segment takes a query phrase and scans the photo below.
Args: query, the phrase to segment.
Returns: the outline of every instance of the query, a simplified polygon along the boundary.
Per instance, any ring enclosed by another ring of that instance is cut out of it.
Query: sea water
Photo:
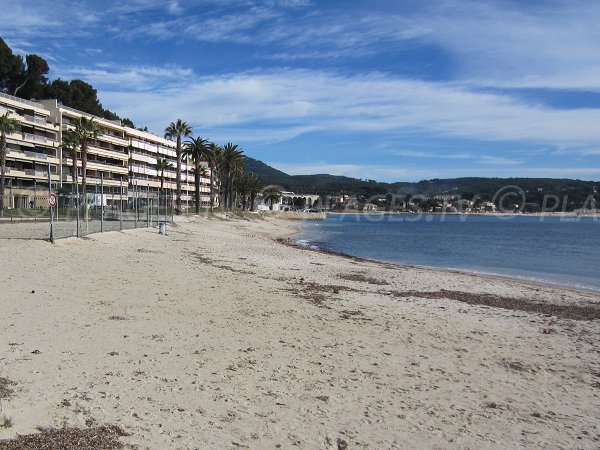
[[[514,216],[482,215],[440,215],[328,214],[324,221],[305,221],[298,242],[305,245],[381,261],[430,267],[461,270],[477,273],[495,275],[600,292],[600,217]]]

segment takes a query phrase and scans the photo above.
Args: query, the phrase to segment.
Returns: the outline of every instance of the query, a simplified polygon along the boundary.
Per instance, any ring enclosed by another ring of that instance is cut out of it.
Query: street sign
[[[49,194],[47,201],[48,201],[48,205],[51,207],[55,207],[57,203],[57,198],[55,194],[51,193],[52,194]]]

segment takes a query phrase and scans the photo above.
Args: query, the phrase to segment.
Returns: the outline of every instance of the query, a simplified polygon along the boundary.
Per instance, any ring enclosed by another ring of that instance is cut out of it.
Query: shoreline
[[[432,266],[409,263],[405,263],[376,259],[377,258],[362,257],[316,245],[307,245],[305,246],[295,241],[288,243],[292,246],[318,252],[337,255],[344,257],[358,260],[369,261],[377,263],[394,265],[400,268],[412,268],[424,270],[439,271],[447,273],[465,274],[488,279],[496,279],[525,284],[540,287],[552,288],[587,294],[600,295],[600,287],[592,286],[588,287],[562,283],[559,281],[553,281],[540,279],[530,278],[525,275],[497,273],[449,267]],[[297,240],[302,237],[303,228],[298,224],[297,231],[292,237]]]
[[[394,267],[399,269],[406,268],[472,276],[490,280],[500,280],[544,288],[553,288],[580,294],[591,294],[600,296],[600,288],[596,289],[592,288],[587,289],[582,287],[561,284],[548,281],[526,279],[508,275],[471,271],[463,269],[429,266],[415,264],[401,263],[357,256],[347,253],[326,248],[318,247],[305,246],[294,241],[294,238],[300,236],[301,230],[299,230],[291,236],[293,237],[276,239],[276,241],[289,246],[300,249],[313,251],[318,253],[329,254],[357,261],[369,262]]]
[[[571,218],[592,218],[595,220],[600,220],[600,213],[596,212],[580,214],[573,212],[551,212],[529,213],[516,213],[494,212],[487,213],[483,212],[430,212],[422,211],[418,212],[396,211],[361,211],[357,210],[329,211],[329,210],[322,213],[329,214],[366,215],[396,215],[441,216],[456,216],[467,217],[471,216],[517,218],[518,217],[537,217],[544,218],[548,217]]]

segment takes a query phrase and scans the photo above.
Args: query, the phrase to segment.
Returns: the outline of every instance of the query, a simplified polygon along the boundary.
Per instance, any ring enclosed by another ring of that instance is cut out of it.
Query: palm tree
[[[75,130],[73,131],[80,146],[82,173],[82,191],[84,200],[87,204],[86,192],[87,178],[86,168],[87,170],[87,154],[89,141],[92,139],[96,139],[100,131],[97,123],[93,119],[88,119],[82,116],[75,123]]]
[[[200,137],[197,137],[185,142],[183,156],[191,158],[194,164],[195,197],[195,211],[198,215],[200,211],[200,177],[206,170],[206,168],[201,168],[201,162],[206,159],[206,155],[208,151],[209,141]]]
[[[222,176],[226,174],[225,197],[225,207],[233,208],[233,183],[236,175],[239,175],[239,168],[245,164],[245,157],[241,149],[238,150],[238,146],[229,142],[223,147],[222,164]]]
[[[176,139],[176,156],[177,160],[176,177],[176,210],[177,214],[181,214],[181,177],[182,143],[182,137],[190,137],[192,134],[192,128],[184,121],[178,118],[176,122],[172,122],[165,130],[165,138],[170,139]]]
[[[75,186],[78,181],[77,167],[78,155],[77,157],[78,147],[80,146],[78,138],[74,131],[67,131],[62,138],[61,148],[66,155],[64,156],[70,156],[72,164],[71,167],[72,185],[72,189],[75,190]],[[71,199],[71,206],[74,207],[75,201],[74,196]]]
[[[158,160],[155,167],[157,171],[160,171],[160,182],[161,180],[160,188],[161,193],[164,189],[164,180],[165,170],[173,169],[174,167],[172,163],[165,159],[158,159]]]
[[[250,174],[243,175],[238,179],[236,183],[237,191],[242,198],[242,207],[245,211],[248,202],[250,206],[250,210],[254,210],[254,203],[256,196],[262,187],[262,183],[259,177],[253,173],[248,173]]]
[[[212,213],[214,205],[214,174],[219,162],[219,157],[221,149],[219,145],[215,143],[210,143],[207,150],[206,155],[207,161],[209,165],[210,175],[210,209]]]
[[[270,210],[273,210],[273,204],[278,201],[281,197],[281,192],[279,188],[272,186],[263,190],[263,198],[265,202],[269,201],[270,205]]]
[[[248,174],[249,186],[250,206],[250,210],[253,211],[256,197],[258,193],[259,193],[263,186],[262,182],[258,176],[253,173]]]
[[[6,165],[7,147],[6,136],[20,130],[20,123],[15,119],[9,117],[9,112],[7,111],[4,115],[0,116],[0,167],[1,165],[0,174],[0,217],[3,217],[4,209],[4,192],[6,169]]]
[[[219,202],[219,206],[224,206],[221,196],[222,191],[223,171],[224,164],[223,160],[223,156],[224,152],[222,147],[216,144],[213,145],[215,146],[211,146],[211,150],[213,163],[213,168],[216,172],[217,176],[217,198]]]
[[[71,158],[72,164],[71,171],[72,181],[74,185],[77,181],[77,163],[78,159],[77,152],[78,148],[80,145],[77,135],[74,131],[67,131],[62,138],[62,142],[61,146],[62,150],[66,152]]]

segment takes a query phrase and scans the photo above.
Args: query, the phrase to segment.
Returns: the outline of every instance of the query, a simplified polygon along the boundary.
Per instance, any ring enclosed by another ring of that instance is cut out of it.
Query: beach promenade
[[[155,229],[139,229],[58,240],[55,245],[41,241],[4,240],[0,242],[0,349],[0,379],[12,381],[4,395],[0,417],[10,417],[12,426],[0,429],[0,440],[31,433],[40,427],[116,425],[131,435],[119,439],[123,444],[144,449],[242,448],[371,449],[404,448],[597,448],[600,444],[600,300],[596,295],[490,278],[371,262],[297,248],[277,241],[293,236],[295,223],[274,218],[250,220],[184,217],[162,237]]]

